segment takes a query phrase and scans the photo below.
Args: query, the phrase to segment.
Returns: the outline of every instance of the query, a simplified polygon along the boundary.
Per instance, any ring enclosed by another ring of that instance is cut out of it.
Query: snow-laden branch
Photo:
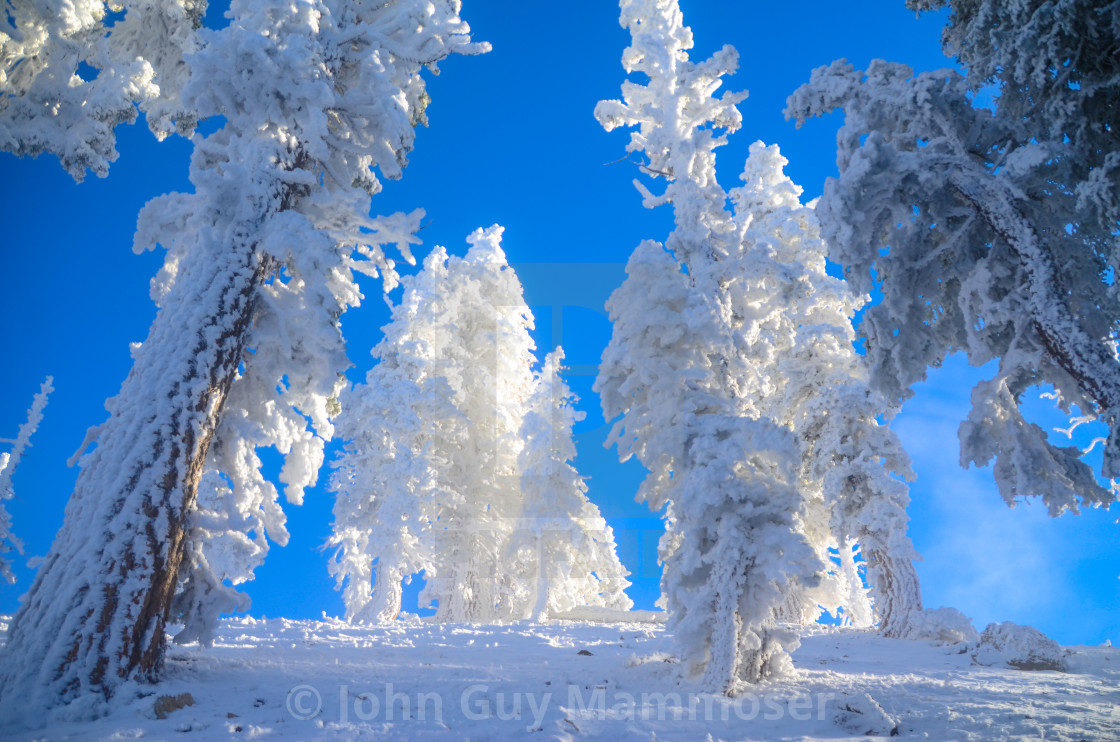
[[[14,497],[12,478],[26,450],[30,445],[30,439],[41,423],[48,398],[53,389],[53,377],[48,376],[42,384],[39,392],[34,396],[32,404],[28,411],[26,420],[21,426],[15,439],[6,439],[2,441],[12,445],[11,452],[0,453],[0,575],[10,583],[15,583],[15,576],[11,569],[11,562],[5,555],[13,552],[23,555],[23,545],[13,532],[11,518],[4,505],[4,501]]]
[[[1107,421],[1117,435],[1115,423],[1120,407],[1120,369],[1115,344],[1106,338],[1091,338],[1068,308],[1055,259],[1041,240],[1035,227],[1024,217],[1004,188],[986,173],[979,178],[955,171],[948,179],[952,186],[987,222],[995,233],[1007,243],[1017,258],[1027,279],[1026,291],[1030,298],[1031,321],[1050,354],[1090,397],[1099,410],[1099,416]],[[1105,475],[1111,478],[1120,477],[1120,453],[1111,444],[1103,468]]]
[[[199,0],[127,0],[123,2],[47,0],[43,2],[5,3],[11,24],[0,32],[0,147],[21,156],[53,153],[76,180],[82,180],[88,170],[103,178],[117,156],[115,127],[135,121],[139,112],[144,113],[151,131],[160,139],[175,131],[188,136],[195,128],[197,115],[182,99],[182,90],[191,73],[185,58],[200,48],[199,31],[206,3]],[[123,13],[111,24],[106,21],[117,13]]]
[[[1072,0],[1057,11],[1069,25],[1058,26],[1049,12],[1035,15],[1031,4],[982,1],[959,6],[946,36],[969,65],[966,75],[952,69],[916,74],[907,66],[874,60],[864,72],[841,60],[813,72],[811,80],[790,96],[786,114],[799,122],[843,108],[845,120],[837,135],[840,176],[827,182],[817,211],[834,260],[844,266],[847,279],[862,292],[880,289],[884,300],[866,310],[862,323],[875,387],[895,403],[905,400],[929,367],[939,365],[950,352],[965,351],[972,366],[999,359],[998,375],[973,389],[973,408],[960,430],[962,464],[994,462],[995,483],[1009,505],[1022,496],[1041,496],[1052,514],[1113,502],[1115,487],[1103,486],[1083,458],[1086,451],[1050,444],[1044,430],[1023,418],[1021,396],[1032,386],[1053,385],[1063,410],[1075,406],[1110,427],[1101,470],[1108,479],[1120,473],[1120,433],[1117,429],[1120,377],[1116,346],[1120,304],[1113,277],[1120,262],[1115,217],[1120,188],[1090,191],[1116,175],[1106,160],[1116,144],[1098,122],[1110,115],[1096,106],[1104,90],[1120,91],[1120,75],[1099,68],[1083,51],[1120,35],[1120,23],[1084,26],[1089,13],[1083,0]],[[1073,67],[1085,86],[1092,77],[1098,93],[1087,94],[1077,86],[1055,86],[1038,64],[1069,43],[1059,68]],[[1004,82],[994,108],[973,107],[970,95],[995,78]],[[1068,35],[1071,28],[1084,28],[1085,40]]]

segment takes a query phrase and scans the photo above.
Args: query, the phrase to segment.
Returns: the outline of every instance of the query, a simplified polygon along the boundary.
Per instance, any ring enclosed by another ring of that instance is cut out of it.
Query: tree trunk
[[[919,579],[910,556],[897,557],[889,547],[884,547],[869,534],[863,533],[860,539],[867,564],[867,577],[875,610],[879,619],[879,630],[884,636],[894,638],[905,638],[912,632],[911,617],[923,610]]]
[[[384,623],[396,620],[402,609],[403,590],[401,569],[395,561],[391,563],[384,557],[379,557],[378,563],[374,568],[373,598],[363,612],[372,623]]]
[[[269,266],[255,251],[254,224],[230,224],[231,246],[194,252],[180,265],[178,281],[165,301],[119,395],[106,403],[111,417],[97,429],[97,447],[86,456],[60,532],[12,624],[4,657],[0,689],[5,705],[20,704],[27,714],[82,698],[79,714],[91,714],[126,679],[152,680],[161,669],[166,642],[165,627],[188,537],[187,524],[223,405],[247,346],[257,293]]]
[[[733,558],[721,560],[712,565],[711,581],[718,586],[713,605],[707,617],[710,622],[708,658],[701,683],[703,688],[709,692],[727,694],[735,687],[742,665],[749,667],[759,662],[752,649],[742,653],[743,633],[756,627],[745,627],[739,608],[746,583],[751,577],[749,560],[742,558],[741,550],[732,549]]]

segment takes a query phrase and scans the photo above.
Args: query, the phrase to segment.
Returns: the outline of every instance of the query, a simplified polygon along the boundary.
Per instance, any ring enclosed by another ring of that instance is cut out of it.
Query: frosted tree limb
[[[32,404],[28,411],[26,420],[21,426],[15,439],[3,439],[3,443],[10,443],[13,447],[10,452],[0,453],[0,575],[11,584],[17,580],[11,569],[11,561],[5,555],[14,552],[22,556],[24,552],[23,545],[12,530],[11,517],[2,503],[14,497],[12,478],[26,450],[30,445],[30,439],[37,429],[43,418],[43,412],[47,404],[49,395],[53,390],[53,377],[48,376],[42,384],[39,392],[34,396]]]

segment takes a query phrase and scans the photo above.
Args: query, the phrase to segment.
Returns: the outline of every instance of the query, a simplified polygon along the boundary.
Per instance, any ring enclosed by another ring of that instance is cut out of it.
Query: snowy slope
[[[210,739],[325,740],[501,740],[522,738],[568,740],[834,740],[889,736],[936,740],[1120,740],[1120,647],[1067,647],[1068,672],[1033,672],[978,666],[959,648],[883,638],[865,631],[822,627],[807,629],[795,658],[797,678],[765,684],[735,699],[692,693],[677,682],[664,628],[641,613],[642,622],[472,626],[398,622],[388,627],[356,628],[336,620],[308,621],[236,619],[223,620],[214,648],[172,647],[165,680],[157,687],[126,688],[114,713],[96,722],[55,721],[33,733],[0,729],[4,740]],[[195,703],[155,718],[157,698],[189,693]]]

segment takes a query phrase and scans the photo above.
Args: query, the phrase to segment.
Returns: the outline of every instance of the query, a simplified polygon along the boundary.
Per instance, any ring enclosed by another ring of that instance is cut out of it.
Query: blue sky
[[[539,354],[561,341],[566,348],[570,382],[589,416],[578,428],[579,470],[590,478],[591,496],[615,527],[623,560],[635,575],[631,593],[639,608],[651,607],[657,593],[656,543],[661,523],[632,498],[643,471],[634,463],[623,466],[600,445],[606,432],[590,382],[611,330],[601,306],[621,278],[625,259],[642,238],[664,239],[671,229],[670,208],[645,211],[631,183],[637,168],[620,162],[629,134],[603,132],[591,114],[598,99],[617,97],[624,73],[618,60],[628,40],[611,1],[540,3],[465,0],[463,11],[477,38],[494,44],[490,55],[449,60],[430,84],[429,128],[421,130],[403,178],[374,198],[374,212],[386,213],[423,207],[430,219],[418,257],[438,243],[461,255],[471,230],[498,222],[506,227],[505,246],[537,315]],[[190,142],[177,137],[157,144],[142,125],[119,129],[121,156],[107,179],[74,184],[52,157],[26,161],[0,154],[0,201],[5,205],[0,290],[4,363],[0,363],[0,437],[13,437],[43,376],[54,375],[56,389],[33,445],[15,477],[16,498],[7,505],[30,556],[46,554],[77,473],[64,465],[129,371],[128,342],[143,340],[155,311],[148,297],[148,284],[163,256],[131,253],[136,214],[148,198],[186,188]],[[918,565],[928,606],[954,605],[981,627],[996,619],[1032,624],[1066,644],[1120,640],[1120,554],[1114,515],[1099,511],[1053,520],[1038,503],[1006,508],[986,470],[959,468],[956,426],[966,412],[970,386],[982,373],[953,358],[925,382],[894,423],[915,461],[911,534],[926,560]],[[719,153],[721,180],[733,186],[751,141],[777,142],[790,162],[786,172],[814,198],[835,169],[835,117],[797,129],[782,116],[785,98],[819,66],[843,56],[862,68],[871,58],[885,58],[928,70],[949,65],[938,44],[943,15],[916,19],[901,0],[780,3],[681,0],[701,56],[729,42],[741,53],[741,69],[726,85],[748,90],[743,127]],[[330,524],[331,495],[317,487],[299,508],[287,506],[292,540],[286,548],[275,547],[249,589],[255,615],[310,617],[341,614],[321,547]],[[353,364],[351,379],[363,377],[388,312],[376,283],[368,281],[366,303],[342,318]],[[21,560],[16,585],[0,584],[0,612],[12,612],[33,575]]]

